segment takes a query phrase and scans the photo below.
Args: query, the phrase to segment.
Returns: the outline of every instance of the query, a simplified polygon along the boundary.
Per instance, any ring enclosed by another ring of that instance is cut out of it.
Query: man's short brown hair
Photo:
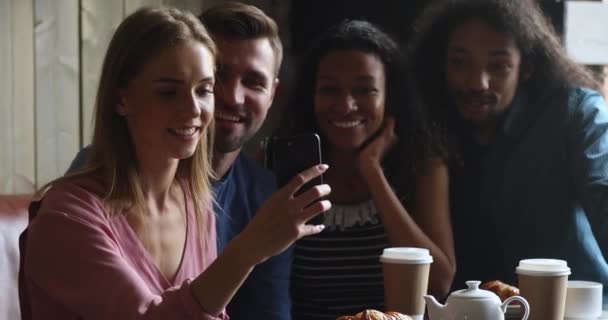
[[[208,29],[212,35],[216,37],[221,36],[238,39],[246,39],[267,38],[275,55],[275,76],[278,76],[283,54],[283,47],[279,36],[278,27],[275,21],[260,9],[254,6],[238,2],[225,2],[212,7],[201,14],[200,19]]]

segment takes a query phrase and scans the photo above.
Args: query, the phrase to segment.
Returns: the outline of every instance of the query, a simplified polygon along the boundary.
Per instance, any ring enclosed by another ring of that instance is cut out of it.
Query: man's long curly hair
[[[566,88],[577,87],[586,87],[598,90],[601,86],[585,68],[575,63],[566,53],[553,27],[543,13],[536,0],[437,0],[425,9],[415,24],[415,35],[410,44],[409,50],[410,62],[418,99],[427,109],[432,119],[443,131],[444,144],[452,155],[459,152],[453,142],[459,138],[457,133],[450,131],[450,127],[459,122],[459,116],[448,100],[446,78],[446,53],[449,40],[454,30],[463,24],[472,20],[482,21],[497,31],[512,36],[521,54],[522,68],[531,72],[529,78],[519,84],[519,89],[528,92],[531,99],[538,99],[561,92]]]

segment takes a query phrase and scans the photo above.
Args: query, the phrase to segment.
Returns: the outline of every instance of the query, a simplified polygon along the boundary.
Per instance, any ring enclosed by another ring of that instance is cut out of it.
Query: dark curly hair
[[[314,97],[319,62],[332,51],[357,50],[377,56],[384,66],[386,78],[386,96],[385,109],[386,115],[394,116],[396,120],[396,133],[399,138],[398,144],[388,154],[383,164],[387,175],[395,189],[409,190],[410,177],[424,168],[425,160],[434,156],[436,150],[433,146],[433,135],[426,125],[427,117],[419,104],[410,103],[409,80],[406,71],[403,52],[394,39],[370,22],[359,20],[346,20],[330,28],[315,41],[301,62],[297,77],[294,82],[295,87],[288,107],[284,114],[283,126],[279,131],[283,135],[316,132],[325,140],[317,125],[314,110]],[[323,145],[323,149],[327,150],[327,145]]]
[[[459,153],[458,142],[459,134],[449,127],[459,122],[455,108],[448,108],[449,104],[445,76],[445,57],[449,39],[456,28],[470,20],[479,20],[486,23],[497,31],[512,36],[521,53],[523,66],[529,68],[532,72],[529,78],[518,85],[521,89],[534,93],[534,97],[540,99],[570,87],[587,87],[598,90],[600,86],[590,72],[570,59],[561,44],[552,25],[543,14],[536,0],[437,0],[425,9],[414,25],[415,35],[408,50],[412,67],[412,72],[416,86],[417,100],[425,105],[433,121],[444,130],[442,139],[452,155]]]

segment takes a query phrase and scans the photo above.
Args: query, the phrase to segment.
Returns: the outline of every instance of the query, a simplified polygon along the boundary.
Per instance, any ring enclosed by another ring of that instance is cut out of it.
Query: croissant
[[[384,313],[373,309],[369,309],[364,311],[360,312],[354,316],[341,316],[336,320],[412,320],[412,318],[406,315],[404,315],[398,312],[390,311]]]
[[[481,284],[480,288],[491,291],[497,294],[499,298],[503,301],[512,296],[516,296],[520,294],[519,290],[518,288],[504,283],[498,280],[494,280]]]

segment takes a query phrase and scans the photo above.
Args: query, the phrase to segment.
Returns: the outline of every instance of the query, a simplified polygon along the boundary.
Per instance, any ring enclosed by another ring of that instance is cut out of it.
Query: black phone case
[[[266,164],[274,172],[279,189],[284,186],[299,173],[314,166],[322,163],[320,137],[316,134],[302,134],[302,135],[283,137],[272,137],[266,143],[267,152],[266,155]],[[296,196],[316,185],[323,184],[323,178],[322,175],[308,182],[296,192]],[[311,220],[310,223],[317,224],[321,223],[322,219],[321,214]]]

